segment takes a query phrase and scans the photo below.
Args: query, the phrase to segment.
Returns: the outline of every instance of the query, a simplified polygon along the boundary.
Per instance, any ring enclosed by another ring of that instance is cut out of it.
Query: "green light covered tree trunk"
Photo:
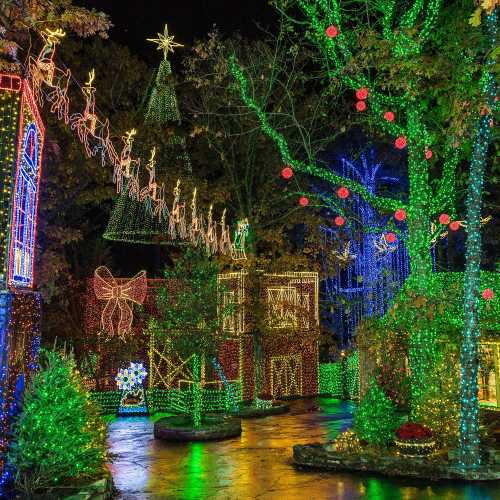
[[[193,356],[193,408],[192,413],[193,425],[196,429],[201,427],[202,415],[202,398],[201,375],[201,356],[196,353]]]
[[[481,250],[481,239],[480,224],[482,200],[482,192],[487,154],[492,135],[490,123],[492,119],[492,112],[495,108],[496,88],[495,78],[489,71],[495,61],[489,57],[483,76],[483,91],[487,101],[487,110],[480,119],[471,162],[466,204],[467,208],[467,225],[466,264],[464,278],[464,305],[465,321],[461,351],[461,407],[460,430],[460,464],[469,469],[480,465],[479,407],[478,394],[478,370],[479,366],[478,347],[480,332],[480,323],[479,306],[481,289],[480,278]],[[495,48],[497,29],[497,15],[496,10],[486,17],[490,46]]]

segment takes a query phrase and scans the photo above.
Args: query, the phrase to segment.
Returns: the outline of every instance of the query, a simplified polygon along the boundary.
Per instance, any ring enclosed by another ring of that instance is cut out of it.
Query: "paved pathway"
[[[112,466],[113,477],[121,500],[160,499],[184,500],[199,499],[238,500],[318,500],[322,499],[351,500],[362,498],[377,500],[416,500],[433,498],[443,500],[500,500],[500,485],[470,486],[453,483],[438,485],[391,480],[380,477],[360,476],[348,474],[335,474],[295,470],[291,463],[291,448],[293,444],[331,441],[351,420],[352,404],[320,397],[317,402],[313,400],[294,401],[289,415],[243,420],[243,432],[240,438],[219,442],[182,444],[176,445],[154,440],[152,431],[153,423],[147,418],[138,417],[120,418],[111,423],[109,437],[112,452],[115,456]]]

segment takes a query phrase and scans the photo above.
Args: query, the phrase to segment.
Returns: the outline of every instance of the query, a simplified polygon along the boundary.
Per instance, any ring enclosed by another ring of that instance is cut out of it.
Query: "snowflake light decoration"
[[[118,388],[125,391],[132,390],[136,384],[136,380],[134,375],[132,371],[128,369],[120,369],[115,379],[117,383]]]
[[[144,367],[142,363],[131,363],[130,366],[129,370],[133,375],[135,379],[135,385],[139,385],[142,384],[147,374],[147,372]]]

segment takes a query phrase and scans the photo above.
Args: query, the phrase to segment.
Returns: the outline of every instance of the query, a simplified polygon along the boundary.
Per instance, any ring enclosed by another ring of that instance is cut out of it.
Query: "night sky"
[[[158,59],[153,47],[145,38],[156,37],[157,32],[163,32],[164,24],[168,24],[170,34],[174,35],[177,42],[189,47],[194,39],[204,37],[212,28],[214,24],[225,34],[229,35],[237,30],[247,37],[256,37],[261,36],[256,23],[266,26],[272,25],[276,17],[275,10],[268,5],[268,0],[150,0],[143,2],[127,0],[76,0],[76,4],[90,8],[95,8],[105,12],[111,17],[114,27],[109,33],[111,39],[128,46],[132,51],[152,64]]]

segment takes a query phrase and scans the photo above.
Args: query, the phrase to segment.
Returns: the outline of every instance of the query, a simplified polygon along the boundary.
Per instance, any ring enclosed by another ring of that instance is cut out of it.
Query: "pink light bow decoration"
[[[142,271],[129,280],[121,280],[121,284],[115,279],[109,269],[104,266],[100,266],[95,270],[94,277],[94,291],[98,299],[107,301],[101,316],[101,325],[103,330],[107,332],[110,336],[114,336],[115,330],[113,323],[113,317],[118,306],[119,312],[119,318],[117,328],[117,333],[123,340],[126,333],[130,332],[133,320],[133,311],[129,302],[139,304],[143,304],[147,294],[147,284],[146,271]]]

